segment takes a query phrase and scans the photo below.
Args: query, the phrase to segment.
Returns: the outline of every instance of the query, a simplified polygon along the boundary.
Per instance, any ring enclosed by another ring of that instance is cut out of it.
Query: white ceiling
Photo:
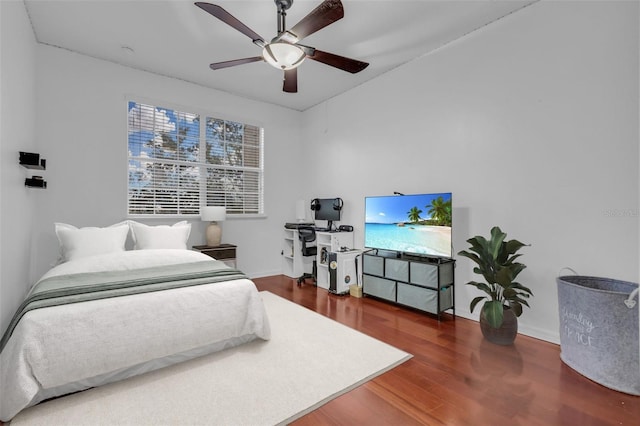
[[[304,39],[303,43],[325,51],[371,63],[369,67],[357,74],[351,74],[311,60],[305,61],[298,70],[298,94],[282,92],[282,72],[262,61],[214,71],[209,68],[210,63],[261,55],[261,50],[247,37],[186,0],[24,0],[38,42],[162,75],[168,76],[253,99],[279,105],[301,111],[348,90],[478,29],[537,0],[343,0],[345,17]],[[277,34],[277,10],[273,0],[212,0],[268,41]],[[286,25],[289,29],[320,4],[321,0],[296,0],[287,12]],[[125,46],[134,50],[128,52]]]

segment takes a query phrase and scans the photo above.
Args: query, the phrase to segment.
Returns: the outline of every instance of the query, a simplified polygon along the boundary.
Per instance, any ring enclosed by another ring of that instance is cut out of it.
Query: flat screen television
[[[314,220],[323,220],[327,221],[327,225],[326,230],[331,231],[334,223],[332,222],[340,220],[342,205],[342,200],[339,198],[333,198],[329,199],[314,199],[312,202],[312,207],[314,210]]]
[[[381,196],[371,196],[365,197],[365,212],[364,243],[365,247],[411,254],[427,256],[452,258],[452,193],[433,193],[428,194]]]

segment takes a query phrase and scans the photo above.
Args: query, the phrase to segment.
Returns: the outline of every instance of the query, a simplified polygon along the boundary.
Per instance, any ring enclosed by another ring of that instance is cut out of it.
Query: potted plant
[[[489,240],[481,236],[476,236],[467,240],[471,247],[466,251],[461,251],[457,254],[470,259],[478,265],[472,271],[483,276],[486,282],[471,281],[467,283],[485,292],[489,296],[479,296],[474,298],[469,305],[471,313],[478,303],[485,299],[480,316],[481,329],[485,338],[494,343],[505,345],[512,344],[517,334],[517,319],[522,313],[523,305],[530,307],[526,299],[533,295],[530,289],[515,281],[520,272],[527,267],[523,264],[515,261],[522,254],[517,254],[518,250],[527,245],[515,240],[505,240],[507,235],[498,226],[491,228],[491,235]]]

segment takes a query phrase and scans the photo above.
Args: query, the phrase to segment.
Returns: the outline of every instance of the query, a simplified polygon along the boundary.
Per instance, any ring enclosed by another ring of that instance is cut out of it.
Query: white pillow
[[[187,241],[190,234],[191,224],[186,221],[179,222],[170,226],[166,225],[150,226],[133,221],[129,221],[135,250],[152,249],[187,249]]]
[[[129,229],[128,223],[126,221],[103,228],[93,227],[78,228],[69,224],[59,223],[55,223],[55,230],[60,246],[62,262],[91,256],[111,253],[125,251],[125,245]]]

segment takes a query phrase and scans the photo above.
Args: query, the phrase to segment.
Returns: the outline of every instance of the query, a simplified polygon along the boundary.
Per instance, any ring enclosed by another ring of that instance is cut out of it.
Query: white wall
[[[299,112],[249,100],[181,81],[143,72],[41,44],[38,48],[39,65],[37,74],[38,114],[37,138],[48,157],[48,188],[39,200],[41,205],[33,230],[37,249],[31,281],[37,279],[57,258],[57,242],[53,229],[53,222],[64,222],[79,226],[106,226],[126,219],[127,198],[127,95],[141,97],[145,100],[155,100],[161,105],[201,108],[223,118],[230,118],[261,125],[265,127],[265,203],[267,218],[228,220],[222,224],[224,242],[238,244],[238,267],[251,276],[279,274],[281,269],[282,223],[295,217],[295,202],[304,185],[298,178],[302,169],[294,159],[300,157],[300,138]],[[205,223],[194,219],[190,244],[204,244]],[[151,224],[173,223],[165,220],[139,220]]]
[[[31,231],[35,202],[41,194],[40,190],[28,189],[24,186],[24,181],[27,176],[31,176],[26,169],[18,165],[19,151],[38,152],[35,134],[35,113],[36,95],[35,90],[36,42],[23,3],[14,1],[0,1],[0,206],[0,331],[4,331],[17,307],[26,294],[29,287],[26,279],[29,270],[31,253]]]
[[[307,152],[329,154],[311,170],[315,183],[308,195],[341,196],[345,201],[343,223],[356,225],[356,243],[363,243],[364,197],[368,195],[390,195],[394,193],[453,192],[454,252],[467,248],[466,239],[477,234],[487,235],[491,226],[498,225],[511,237],[530,244],[521,260],[528,266],[520,280],[536,294],[520,319],[521,332],[557,343],[559,324],[555,277],[567,266],[584,275],[603,276],[638,282],[639,189],[638,30],[638,2],[540,2],[484,28],[304,113]],[[475,278],[470,261],[459,256],[456,272],[456,314],[477,319],[479,310],[469,314],[469,302],[479,291],[463,283]]]

